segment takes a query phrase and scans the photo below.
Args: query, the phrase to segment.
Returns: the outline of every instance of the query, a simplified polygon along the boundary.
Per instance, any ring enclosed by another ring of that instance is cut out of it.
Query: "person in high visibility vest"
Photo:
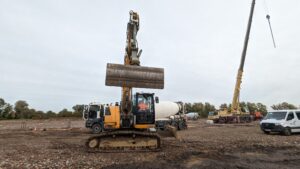
[[[140,101],[138,105],[139,111],[144,111],[148,110],[148,105],[141,101]]]

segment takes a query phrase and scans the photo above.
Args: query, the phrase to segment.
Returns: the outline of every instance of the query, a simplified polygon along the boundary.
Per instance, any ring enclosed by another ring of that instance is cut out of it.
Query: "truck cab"
[[[94,103],[89,103],[91,104],[85,106],[84,109],[83,114],[83,118],[85,121],[85,127],[87,128],[91,128],[93,133],[96,134],[108,129],[116,129],[120,128],[120,109],[118,105],[119,104],[114,105],[114,106],[106,104]]]
[[[300,132],[300,109],[298,110],[280,110],[272,111],[268,112],[266,116],[264,118],[260,123],[261,130],[265,133],[268,134],[271,132],[277,132],[281,133],[285,135],[290,135],[293,133]]]

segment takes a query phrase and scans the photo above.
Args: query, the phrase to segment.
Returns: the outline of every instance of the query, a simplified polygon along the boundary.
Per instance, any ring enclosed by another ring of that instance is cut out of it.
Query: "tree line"
[[[82,113],[84,108],[84,105],[76,105],[72,107],[72,111],[70,111],[66,108],[58,112],[49,111],[45,112],[40,110],[36,110],[32,108],[29,108],[29,104],[26,101],[22,100],[17,101],[14,105],[9,104],[11,103],[6,103],[4,99],[0,98],[0,119],[43,119],[61,117],[82,117]]]
[[[9,104],[11,103],[6,103],[4,99],[0,98],[0,119],[45,119],[49,118],[68,117],[82,117],[82,113],[85,105],[78,104],[73,106],[71,112],[66,108],[58,112],[48,111],[46,112],[29,108],[29,104],[26,101],[22,100],[17,101],[14,105]],[[230,110],[232,104],[225,104],[227,103],[221,104],[217,109],[214,105],[207,102],[204,103],[200,102],[194,103],[185,103],[185,107],[187,112],[197,112],[201,117],[205,118],[208,116],[209,112],[216,111],[219,109],[226,109]],[[261,103],[241,102],[240,107],[242,111],[247,112],[253,113],[258,111],[265,115],[267,112],[267,106]],[[292,104],[285,102],[275,104],[270,107],[275,110],[291,109],[295,109],[300,108]]]
[[[186,103],[185,106],[187,112],[196,112],[198,113],[200,117],[206,118],[208,116],[209,112],[213,112],[218,110],[219,109],[226,109],[230,111],[231,107],[231,104],[222,103],[224,104],[222,104],[217,108],[213,105],[207,102],[203,103],[199,102],[200,103]],[[252,113],[256,112],[260,112],[264,115],[268,114],[267,113],[267,106],[261,103],[244,102],[240,102],[240,105],[241,111],[246,112]],[[282,102],[282,103],[275,104],[270,107],[274,110],[293,109],[300,109],[300,106],[298,107],[292,104],[286,102]]]

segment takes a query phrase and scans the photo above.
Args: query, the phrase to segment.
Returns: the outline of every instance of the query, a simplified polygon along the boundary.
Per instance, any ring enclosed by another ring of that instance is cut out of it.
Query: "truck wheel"
[[[264,130],[262,131],[266,134],[270,134],[270,131],[264,131]]]
[[[289,136],[291,135],[291,131],[290,128],[285,128],[283,132],[284,135]]]
[[[93,134],[99,134],[101,131],[101,125],[97,123],[95,124],[93,124],[92,129]]]

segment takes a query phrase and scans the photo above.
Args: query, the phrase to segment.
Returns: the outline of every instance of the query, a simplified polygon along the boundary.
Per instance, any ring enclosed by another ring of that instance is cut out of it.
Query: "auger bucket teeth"
[[[114,64],[108,63],[107,65],[106,74],[106,78],[105,85],[107,86],[128,87],[141,88],[162,89],[164,88],[164,69],[162,68],[157,68],[140,66],[128,65]]]

